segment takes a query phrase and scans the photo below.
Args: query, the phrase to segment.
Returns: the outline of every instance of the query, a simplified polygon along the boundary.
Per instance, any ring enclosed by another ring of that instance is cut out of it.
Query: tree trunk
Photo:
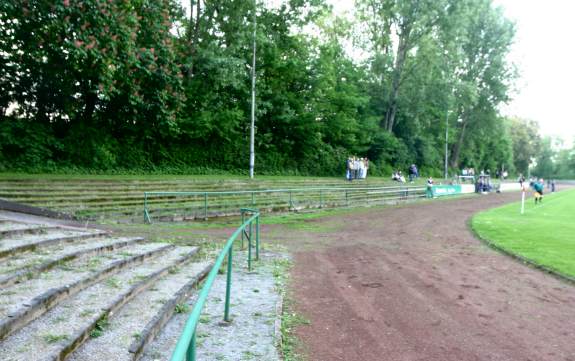
[[[392,78],[392,85],[388,100],[388,106],[385,117],[384,124],[386,130],[393,132],[397,110],[397,100],[401,83],[401,78],[406,58],[408,47],[409,34],[410,32],[409,28],[405,28],[399,38],[398,52],[394,66]]]
[[[465,135],[465,133],[467,125],[467,121],[464,120],[457,142],[454,144],[450,164],[452,168],[456,168],[458,166],[460,153],[463,143]]]

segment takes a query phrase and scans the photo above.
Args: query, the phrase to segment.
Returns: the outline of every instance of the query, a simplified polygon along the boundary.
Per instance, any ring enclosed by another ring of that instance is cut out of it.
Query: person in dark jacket
[[[411,164],[411,165],[409,168],[409,181],[412,182],[418,177],[418,170],[415,164]]]

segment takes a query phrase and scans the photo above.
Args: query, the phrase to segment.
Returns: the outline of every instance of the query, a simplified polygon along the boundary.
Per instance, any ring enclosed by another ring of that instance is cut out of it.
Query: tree
[[[498,167],[511,162],[507,130],[496,108],[507,99],[513,72],[506,56],[514,28],[488,0],[358,0],[358,18],[338,19],[323,0],[288,0],[278,3],[258,2],[256,15],[252,1],[220,0],[189,0],[190,16],[185,15],[176,0],[145,1],[137,0],[82,1],[8,0],[0,3],[0,167],[54,167],[69,166],[102,170],[131,168],[208,172],[213,168],[235,171],[247,170],[253,15],[257,16],[258,26],[256,151],[258,155],[257,171],[273,173],[341,174],[344,160],[348,155],[369,156],[372,174],[387,174],[394,167],[401,168],[416,162],[425,173],[438,174],[443,164],[446,129],[453,166]],[[360,40],[361,48],[350,51],[353,40]],[[365,54],[364,61],[355,58],[358,53]]]
[[[461,45],[461,52],[451,55],[455,60],[456,67],[453,72],[458,76],[454,91],[456,102],[457,115],[459,119],[456,142],[452,145],[451,156],[451,163],[452,167],[458,167],[461,151],[468,137],[470,130],[476,131],[481,127],[493,125],[491,121],[496,121],[497,107],[509,99],[508,92],[509,83],[514,78],[514,69],[506,60],[514,35],[514,27],[512,23],[501,15],[501,9],[494,9],[490,0],[468,1],[466,7],[462,7],[461,16],[466,16],[464,41]]]
[[[516,118],[511,118],[506,120],[509,126],[511,140],[513,149],[514,165],[517,172],[527,175],[530,166],[539,152],[540,146],[539,126],[535,121]]]
[[[170,29],[178,7],[171,1],[152,2],[130,1],[104,1],[90,0],[81,2],[33,0],[20,1],[8,0],[0,4],[0,25],[5,35],[0,43],[2,84],[9,84],[8,97],[2,102],[17,104],[16,120],[3,118],[4,122],[26,121],[49,128],[54,139],[54,151],[58,151],[60,160],[66,159],[73,164],[100,167],[114,166],[122,156],[122,144],[131,143],[124,149],[131,149],[136,141],[138,146],[157,151],[165,139],[178,131],[177,118],[182,99],[181,82],[172,47]]]
[[[556,171],[555,160],[556,152],[554,148],[554,139],[550,137],[546,137],[541,140],[539,150],[535,159],[536,164],[534,170],[533,168],[533,173],[540,177],[548,179],[556,175]]]

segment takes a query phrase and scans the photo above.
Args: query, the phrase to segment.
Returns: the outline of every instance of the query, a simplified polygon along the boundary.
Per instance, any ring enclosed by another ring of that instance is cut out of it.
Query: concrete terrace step
[[[68,247],[60,245],[56,245],[51,247],[47,247],[39,252],[32,252],[22,253],[6,259],[0,260],[0,286],[4,288],[20,281],[24,278],[31,278],[42,272],[46,271],[54,267],[78,258],[102,254],[123,248],[135,243],[144,242],[143,238],[137,237],[135,238],[118,238],[104,239],[92,238],[86,239],[76,242]]]
[[[368,186],[373,187],[392,186],[398,183],[377,181],[378,182],[362,182],[358,183],[340,182],[288,182],[283,182],[269,183],[265,182],[249,183],[216,183],[194,184],[173,184],[164,182],[146,186],[125,186],[115,183],[111,183],[100,188],[88,187],[79,183],[55,182],[42,187],[38,187],[33,185],[25,185],[10,187],[3,186],[0,190],[0,197],[8,196],[13,197],[43,196],[55,193],[63,197],[88,196],[93,196],[101,194],[110,194],[116,196],[119,194],[136,194],[145,192],[178,190],[181,191],[196,191],[201,192],[205,191],[230,190],[252,190],[279,189],[309,187],[363,187]]]
[[[63,301],[49,311],[26,326],[0,342],[0,354],[4,360],[63,360],[71,353],[91,337],[96,337],[106,332],[109,323],[123,306],[130,302],[141,293],[156,285],[174,269],[190,262],[199,249],[195,247],[174,247],[162,257],[158,257],[134,267],[127,268],[106,281],[96,283]],[[117,360],[113,357],[108,359],[102,357],[101,360]]]
[[[6,224],[0,225],[0,239],[2,239],[19,235],[30,234],[44,234],[51,230],[60,228],[56,226],[40,225],[36,225],[22,224],[14,223],[16,224]]]
[[[68,228],[58,228],[56,229],[52,229],[48,232],[40,236],[36,235],[30,235],[8,239],[4,239],[0,240],[0,259],[12,255],[24,252],[36,250],[44,247],[53,245],[73,242],[88,238],[108,236],[108,232],[100,231],[91,231]]]
[[[153,340],[156,335],[163,327],[175,312],[177,305],[183,305],[190,296],[194,286],[210,272],[212,263],[204,262],[184,265],[161,278],[154,287],[148,289],[137,296],[109,319],[109,326],[101,337],[91,338],[68,359],[72,361],[97,361],[101,360],[130,361],[139,356],[147,344]]]
[[[144,198],[143,192],[128,196],[124,194],[116,196],[106,194],[90,197],[75,197],[71,198],[67,197],[45,195],[41,197],[30,198],[20,197],[10,197],[12,201],[38,206],[48,206],[56,208],[77,207],[82,204],[84,208],[103,207],[112,205],[119,206],[142,206]],[[185,202],[192,200],[203,203],[205,197],[201,194],[196,195],[156,195],[148,197],[148,203]],[[223,195],[208,195],[211,202],[223,199],[251,199],[251,193],[242,193],[244,194],[234,195],[229,194]],[[288,192],[280,193],[254,193],[256,199],[263,199],[289,197]],[[319,191],[315,192],[305,192],[305,197],[319,197]],[[294,195],[299,193],[294,191]]]
[[[138,244],[127,247],[124,252],[101,256],[72,260],[41,274],[36,278],[25,280],[21,283],[4,288],[0,294],[0,339],[22,327],[32,320],[56,305],[64,299],[128,267],[142,263],[146,260],[160,255],[174,249],[174,245],[167,245],[155,243]]]

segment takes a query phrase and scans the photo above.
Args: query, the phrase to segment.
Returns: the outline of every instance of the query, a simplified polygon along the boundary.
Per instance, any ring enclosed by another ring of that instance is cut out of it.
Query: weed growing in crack
[[[104,316],[96,322],[96,324],[94,328],[90,333],[90,337],[95,338],[102,336],[104,332],[109,326],[110,325],[107,316]]]
[[[190,308],[188,304],[184,303],[180,303],[175,306],[174,312],[178,314],[182,314],[187,313],[190,311]]]
[[[46,334],[42,336],[43,339],[46,343],[51,344],[57,343],[64,340],[66,340],[70,337],[67,335],[60,335],[50,334]]]

